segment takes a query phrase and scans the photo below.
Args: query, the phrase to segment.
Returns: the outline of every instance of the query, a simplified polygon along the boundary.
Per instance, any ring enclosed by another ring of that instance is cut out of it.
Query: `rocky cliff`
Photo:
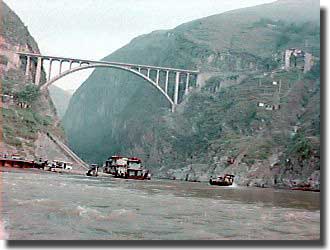
[[[203,87],[186,97],[175,113],[169,112],[169,106],[164,97],[144,81],[128,73],[115,70],[104,69],[96,70],[74,94],[64,118],[64,124],[71,146],[87,161],[100,163],[113,154],[133,155],[141,157],[157,177],[197,181],[206,181],[211,176],[227,173],[236,174],[235,182],[241,185],[274,186],[288,186],[309,184],[316,187],[319,185],[320,149],[320,79],[318,59],[319,55],[319,2],[312,0],[281,0],[274,3],[233,11],[193,21],[179,26],[172,30],[157,31],[135,38],[127,45],[103,59],[106,60],[192,69],[199,68],[203,77]],[[297,48],[314,55],[314,65],[312,71],[304,74],[297,64],[288,71],[283,70],[284,61],[283,54],[288,48]]]
[[[58,115],[60,119],[62,119],[66,111],[70,101],[72,94],[69,92],[55,85],[51,85],[50,87],[49,85],[49,93],[52,100],[54,104]]]
[[[61,140],[65,141],[65,137],[62,128],[56,126],[58,119],[54,106],[48,92],[41,94],[38,88],[33,84],[32,79],[25,76],[25,70],[16,52],[23,51],[33,53],[40,53],[37,43],[33,38],[24,24],[16,14],[2,1],[0,1],[0,64],[1,86],[1,127],[2,131],[1,148],[0,150],[1,154],[17,154],[28,159],[42,158],[51,160],[56,159],[69,160],[53,142],[47,138],[46,133],[49,132],[58,136]],[[45,80],[45,72],[42,72],[42,80]]]

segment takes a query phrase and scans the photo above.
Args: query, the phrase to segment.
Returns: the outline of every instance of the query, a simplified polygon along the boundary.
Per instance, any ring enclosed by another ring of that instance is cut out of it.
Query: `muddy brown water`
[[[297,191],[238,187],[225,187],[211,186],[206,183],[195,183],[165,180],[136,181],[101,177],[87,177],[76,175],[65,175],[27,170],[23,171],[6,171],[1,173],[2,181],[2,217],[7,239],[82,239],[111,240],[144,239],[183,240],[197,239],[210,240],[297,240],[320,239],[320,193]]]

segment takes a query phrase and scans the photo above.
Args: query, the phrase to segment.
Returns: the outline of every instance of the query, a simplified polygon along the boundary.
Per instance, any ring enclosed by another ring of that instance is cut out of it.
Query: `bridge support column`
[[[156,80],[156,84],[159,85],[159,80],[160,70],[157,70]]]
[[[69,68],[71,71],[72,67],[72,66],[74,62],[71,60],[69,61],[70,65],[69,63]]]
[[[26,68],[25,72],[25,76],[28,77],[30,72],[31,57],[29,56],[27,56]]]
[[[49,64],[48,77],[48,81],[50,81],[51,77],[52,65],[53,61],[54,60],[50,59]]]
[[[169,75],[169,71],[166,71],[165,87],[165,92],[167,95],[168,89]]]
[[[147,71],[147,77],[150,78],[150,68],[148,68]]]
[[[187,73],[187,76],[185,88],[185,95],[188,95],[189,91],[189,83],[190,73]]]
[[[141,67],[138,67],[138,72],[141,73]]]
[[[181,72],[176,72],[176,78],[175,85],[174,100],[174,104],[176,105],[178,104],[179,90],[180,73]]]
[[[39,85],[38,86],[40,85],[41,77],[41,73],[43,60],[42,57],[38,57],[37,62],[36,72],[35,81],[35,85]]]
[[[58,61],[60,62],[59,69],[59,76],[62,72],[62,68],[63,60]]]
[[[176,109],[176,105],[174,104],[173,103],[171,110],[172,113],[174,113]]]
[[[196,84],[196,88],[199,89],[202,87],[202,78],[201,74],[199,74],[197,75]]]

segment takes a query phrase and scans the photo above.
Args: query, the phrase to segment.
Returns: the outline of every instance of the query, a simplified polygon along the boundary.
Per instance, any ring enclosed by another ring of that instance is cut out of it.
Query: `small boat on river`
[[[89,170],[87,171],[86,175],[88,176],[92,176],[97,177],[98,175],[98,165],[96,164],[91,164],[91,166]]]
[[[233,184],[234,180],[234,178],[235,176],[230,174],[226,174],[223,176],[218,176],[217,178],[213,178],[211,177],[209,181],[210,185],[227,186],[231,186]]]

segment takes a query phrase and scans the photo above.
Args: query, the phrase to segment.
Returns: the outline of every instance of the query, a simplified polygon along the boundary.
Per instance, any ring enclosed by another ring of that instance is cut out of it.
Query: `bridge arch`
[[[124,70],[132,73],[142,78],[151,84],[161,92],[171,104],[172,108],[172,110],[175,105],[175,104],[167,93],[158,85],[152,80],[146,76],[139,72],[130,68],[125,67],[123,66],[107,64],[94,64],[90,65],[82,66],[79,67],[70,69],[63,72],[57,76],[48,81],[42,85],[41,85],[40,89],[43,90],[47,89],[49,86],[58,80],[70,74],[78,71],[83,70],[94,68],[111,68]]]

